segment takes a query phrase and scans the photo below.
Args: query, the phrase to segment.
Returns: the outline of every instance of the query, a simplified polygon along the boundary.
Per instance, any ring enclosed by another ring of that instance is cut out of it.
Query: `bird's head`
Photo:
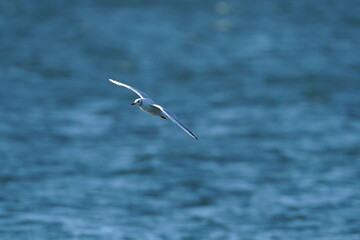
[[[136,99],[133,103],[130,104],[132,105],[139,106],[143,105],[141,104],[143,103],[141,98]]]

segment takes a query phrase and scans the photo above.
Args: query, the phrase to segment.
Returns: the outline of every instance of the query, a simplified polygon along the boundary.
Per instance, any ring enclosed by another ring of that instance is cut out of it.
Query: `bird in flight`
[[[109,81],[115,84],[129,89],[136,93],[140,98],[135,99],[133,103],[130,104],[136,106],[137,106],[143,111],[147,113],[152,115],[159,116],[164,119],[168,118],[188,134],[195,139],[198,139],[189,129],[178,120],[176,116],[161,106],[157,104],[155,104],[153,100],[147,95],[143,92],[133,87],[117,81],[112,79],[109,79]]]

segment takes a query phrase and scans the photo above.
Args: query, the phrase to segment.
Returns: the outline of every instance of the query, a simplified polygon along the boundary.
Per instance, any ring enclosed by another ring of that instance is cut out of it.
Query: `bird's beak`
[[[135,103],[131,103],[131,105],[135,105]]]

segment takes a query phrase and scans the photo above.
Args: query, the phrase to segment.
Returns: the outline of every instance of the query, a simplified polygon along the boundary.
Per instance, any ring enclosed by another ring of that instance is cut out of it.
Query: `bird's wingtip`
[[[117,84],[119,83],[115,80],[110,78],[108,80],[112,83]]]

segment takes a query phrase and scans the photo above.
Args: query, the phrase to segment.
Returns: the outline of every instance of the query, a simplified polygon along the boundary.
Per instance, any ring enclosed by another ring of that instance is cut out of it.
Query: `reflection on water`
[[[280,0],[258,4],[252,1],[152,1],[47,2],[37,5],[22,1],[0,1],[0,63],[2,86],[0,90],[0,239],[299,239],[360,239],[360,202],[358,198],[360,125],[359,96],[359,19],[357,1],[316,3],[310,1],[292,2]],[[137,97],[131,91],[114,86],[106,80],[111,77],[137,86],[173,112],[200,138],[195,141],[170,122],[146,115],[128,105]]]

